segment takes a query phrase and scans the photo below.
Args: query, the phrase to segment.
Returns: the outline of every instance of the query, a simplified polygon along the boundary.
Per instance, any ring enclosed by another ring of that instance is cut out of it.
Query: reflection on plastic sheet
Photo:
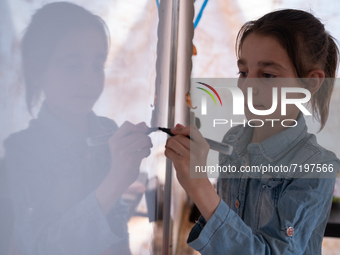
[[[9,249],[13,254],[153,254],[154,225],[162,219],[161,203],[164,174],[163,151],[159,146],[164,146],[165,136],[149,136],[146,123],[150,123],[151,110],[149,106],[152,101],[155,73],[156,30],[157,18],[156,6],[146,2],[136,5],[132,16],[124,21],[130,28],[124,31],[117,26],[125,27],[108,17],[109,12],[120,13],[127,7],[122,1],[109,8],[103,3],[97,2],[85,7],[68,3],[35,4],[24,3],[20,10],[3,1],[1,5],[14,16],[4,15],[3,20],[11,29],[6,31],[4,43],[9,51],[4,51],[6,58],[1,60],[1,71],[13,66],[6,78],[10,87],[8,98],[4,98],[5,106],[3,114],[7,116],[13,115],[12,120],[1,133],[1,139],[5,140],[1,156],[5,157],[1,165],[1,178],[6,168],[7,182],[2,178],[1,187],[1,200],[2,204],[1,219],[8,223],[1,233],[1,252]],[[86,143],[87,137],[95,137],[111,133],[108,143],[90,148]],[[150,234],[142,236],[138,234],[141,228]],[[138,33],[150,34],[149,38],[139,37]],[[28,28],[24,30],[23,18],[27,20]],[[22,75],[19,67],[22,62]]]

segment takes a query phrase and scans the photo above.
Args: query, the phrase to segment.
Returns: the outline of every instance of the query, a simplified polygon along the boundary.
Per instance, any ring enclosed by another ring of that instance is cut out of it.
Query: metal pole
[[[178,33],[179,11],[179,0],[172,0],[172,8],[171,31],[170,61],[169,80],[168,119],[168,127],[174,126],[175,108],[176,83],[177,63],[178,39]],[[172,162],[167,158],[166,165],[166,174],[164,192],[163,219],[163,247],[162,254],[167,255],[171,254],[172,242],[170,239],[171,235],[171,196],[172,174]]]

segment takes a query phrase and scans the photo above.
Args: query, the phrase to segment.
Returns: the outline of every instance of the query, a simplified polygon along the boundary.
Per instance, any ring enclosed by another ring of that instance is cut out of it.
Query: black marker
[[[233,147],[227,144],[219,142],[206,138],[205,138],[209,145],[211,150],[214,150],[226,155],[231,155],[232,151],[233,151]],[[95,146],[107,143],[109,139],[114,133],[109,133],[96,137],[92,137],[87,139],[87,142],[88,146]],[[170,136],[174,136],[173,132],[172,134],[170,128],[156,127],[150,127],[147,133],[148,134],[159,130],[166,133]],[[186,137],[190,138],[189,136]]]
[[[206,138],[205,139],[209,145],[211,150],[214,150],[227,155],[231,155],[232,151],[233,151],[233,147],[227,144],[219,142]],[[168,134],[170,136],[174,136],[174,134],[172,133],[170,128],[167,128],[160,127],[156,128],[149,128],[152,129],[155,131],[159,130],[164,132]],[[188,135],[187,137],[190,139],[191,139]],[[150,133],[152,132],[154,131],[150,131]],[[154,130],[155,129],[157,130]]]
[[[152,132],[160,130],[161,131],[166,133],[170,136],[174,136],[174,134],[172,133],[170,128],[156,127],[154,128],[149,128],[149,130],[148,134],[150,134]],[[190,138],[189,136],[186,137]]]

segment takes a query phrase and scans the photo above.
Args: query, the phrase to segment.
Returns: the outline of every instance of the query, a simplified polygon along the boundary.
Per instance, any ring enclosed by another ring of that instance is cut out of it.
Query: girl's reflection
[[[11,135],[5,142],[6,154],[5,158],[11,194],[13,201],[16,219],[14,233],[15,247],[23,254],[57,254],[130,254],[126,221],[127,213],[121,195],[138,177],[141,160],[149,155],[152,144],[150,139],[145,133],[149,130],[144,122],[137,125],[125,122],[119,129],[113,120],[103,117],[96,116],[91,109],[102,92],[104,84],[104,65],[107,57],[109,45],[106,25],[101,18],[74,4],[61,2],[46,5],[36,12],[25,33],[22,43],[22,58],[26,89],[26,100],[29,111],[38,102],[42,91],[45,98],[37,118],[32,120],[26,130]],[[115,131],[108,144],[89,148],[86,143],[87,137],[101,135]]]

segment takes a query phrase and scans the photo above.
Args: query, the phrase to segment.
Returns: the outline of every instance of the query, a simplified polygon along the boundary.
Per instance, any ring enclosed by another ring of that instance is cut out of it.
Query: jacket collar
[[[247,125],[241,128],[238,134],[237,143],[235,147],[236,153],[241,156],[247,156],[249,152],[249,154],[261,154],[267,159],[271,162],[275,161],[283,156],[306,136],[307,132],[307,128],[305,120],[302,113],[300,112],[297,119],[297,125],[294,127],[288,128],[277,134],[271,137],[260,143],[255,143],[249,144],[252,138],[254,128]]]
[[[37,118],[31,125],[38,125],[45,134],[49,137],[56,146],[62,149],[76,144],[85,146],[86,144],[87,135],[80,133],[68,126],[53,115],[48,108],[46,103],[44,102],[41,108]],[[110,128],[103,126],[101,122],[99,117],[92,111],[87,114],[88,121],[88,125],[90,136],[98,136],[106,133],[113,132]]]

